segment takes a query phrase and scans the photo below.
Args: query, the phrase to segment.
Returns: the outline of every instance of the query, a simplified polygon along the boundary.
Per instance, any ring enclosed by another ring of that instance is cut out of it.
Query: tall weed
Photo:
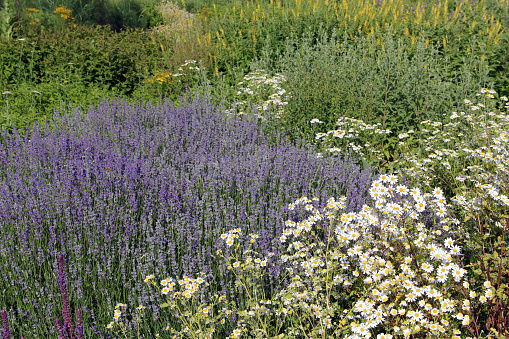
[[[359,31],[362,36],[373,34],[379,38],[385,33],[387,25],[400,38],[413,47],[418,40],[420,35],[425,34],[431,43],[445,45],[442,49],[445,56],[449,56],[452,61],[458,61],[453,65],[460,66],[462,56],[468,49],[474,37],[486,44],[486,57],[490,58],[505,47],[500,44],[504,29],[498,17],[486,8],[484,0],[454,6],[446,1],[419,5],[410,8],[405,1],[385,1],[378,3],[371,1],[300,1],[257,1],[235,2],[229,5],[215,5],[211,8],[203,11],[200,17],[209,25],[215,47],[214,54],[216,72],[228,72],[231,84],[241,79],[234,79],[234,72],[241,70],[246,73],[250,62],[259,56],[264,41],[268,35],[271,39],[271,49],[277,52],[284,50],[286,38],[293,34],[299,37],[309,29],[315,31],[322,25],[329,35],[335,28],[341,36],[345,31],[352,39]]]

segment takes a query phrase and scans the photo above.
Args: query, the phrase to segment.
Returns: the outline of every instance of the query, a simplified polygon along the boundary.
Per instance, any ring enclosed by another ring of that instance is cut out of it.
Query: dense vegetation
[[[507,251],[509,160],[508,101],[509,1],[379,0],[370,1],[300,0],[217,1],[95,0],[4,0],[0,2],[0,125],[4,128],[0,148],[0,302],[3,338],[41,338],[195,337],[323,338],[336,337],[388,339],[392,337],[509,337],[509,263]]]

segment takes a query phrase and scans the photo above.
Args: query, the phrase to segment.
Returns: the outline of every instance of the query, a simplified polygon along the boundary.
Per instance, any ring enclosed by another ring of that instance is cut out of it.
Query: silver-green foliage
[[[445,113],[453,111],[465,97],[472,96],[478,88],[490,86],[486,83],[488,66],[473,53],[477,45],[475,39],[470,48],[471,52],[465,55],[459,72],[452,72],[447,59],[441,56],[440,47],[427,43],[424,33],[413,45],[400,39],[396,40],[388,27],[385,36],[377,37],[372,34],[367,37],[343,35],[343,39],[337,38],[340,34],[335,31],[329,35],[323,28],[316,32],[309,31],[300,38],[293,36],[287,37],[285,51],[278,53],[265,49],[262,54],[261,58],[251,64],[251,70],[260,68],[282,73],[287,79],[284,87],[292,96],[282,118],[284,124],[301,126],[304,135],[314,136],[316,131],[312,130],[310,122],[314,117],[324,122],[321,126],[324,132],[333,129],[339,116],[345,116],[362,120],[367,123],[382,123],[382,128],[389,129],[393,132],[379,142],[379,146],[386,151],[392,151],[397,143],[397,133],[405,132],[417,125],[421,120],[431,119],[441,122]]]

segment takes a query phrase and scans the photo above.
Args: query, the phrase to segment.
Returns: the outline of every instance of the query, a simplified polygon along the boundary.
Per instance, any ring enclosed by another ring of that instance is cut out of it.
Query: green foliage
[[[3,6],[0,6],[0,40],[7,40],[11,38],[13,29],[13,11],[11,3],[9,0],[4,0]]]
[[[321,27],[330,34],[339,22],[334,20],[326,22],[318,15],[303,15],[297,18],[287,17],[281,12],[271,10],[271,20],[258,19],[251,21],[246,17],[246,13],[250,12],[243,3],[236,2],[236,11],[232,11],[232,6],[219,5],[211,11],[209,31],[213,34],[217,31],[222,33],[218,39],[213,38],[216,42],[217,67],[219,72],[226,72],[229,82],[232,86],[239,79],[234,76],[240,72],[245,74],[249,71],[251,62],[259,57],[263,46],[262,40],[270,36],[271,50],[277,53],[285,49],[285,39],[293,34],[299,36],[309,30],[316,31]],[[251,9],[255,6],[251,3]]]
[[[500,40],[500,47],[492,51],[491,56],[489,60],[489,73],[488,80],[494,83],[493,89],[494,88],[500,93],[509,93],[509,34],[504,34]]]
[[[47,13],[31,7],[24,14],[25,25],[15,30],[16,36],[22,38],[6,41],[0,45],[0,90],[14,93],[8,97],[10,109],[7,112],[7,99],[3,96],[0,108],[4,119],[1,124],[11,129],[14,122],[24,132],[25,125],[51,118],[55,108],[69,103],[82,104],[86,107],[92,102],[96,102],[99,98],[114,93],[121,96],[143,97],[150,100],[169,95],[174,101],[182,91],[189,87],[196,87],[204,77],[196,70],[187,67],[182,77],[171,84],[166,83],[162,86],[147,83],[158,71],[176,74],[181,66],[179,58],[173,58],[176,42],[161,34],[139,30],[127,30],[117,33],[107,27],[102,26],[92,27],[75,25],[60,16],[68,13],[62,7],[59,13]],[[43,94],[34,96],[32,90]],[[201,64],[198,68],[206,70]],[[30,26],[30,22],[38,23]],[[49,25],[45,27],[41,23]]]
[[[157,0],[90,0],[86,1],[74,0],[22,0],[22,9],[33,8],[39,10],[42,16],[53,14],[60,5],[71,11],[73,19],[77,24],[84,25],[110,25],[116,32],[126,27],[133,28],[147,28],[155,26],[161,22],[162,18],[155,8],[159,1]],[[41,22],[42,25],[49,29],[48,22]]]
[[[97,105],[107,96],[116,93],[100,85],[87,85],[77,82],[68,83],[60,82],[34,84],[32,83],[20,83],[15,86],[8,86],[3,93],[7,92],[8,94],[0,95],[0,130],[6,129],[8,133],[12,133],[15,125],[20,135],[24,136],[26,131],[25,127],[32,131],[34,122],[39,123],[43,129],[46,125],[46,120],[51,121],[56,109],[70,105],[76,106],[81,105],[83,110],[87,110],[90,104]]]
[[[335,32],[329,37],[324,29],[316,33],[309,31],[299,40],[292,35],[287,41],[285,53],[278,54],[266,49],[261,59],[252,63],[252,68],[272,69],[285,75],[287,79],[284,87],[292,96],[283,116],[283,121],[286,126],[301,126],[305,135],[312,135],[316,132],[309,123],[313,118],[323,121],[322,132],[333,130],[339,117],[345,116],[362,120],[369,124],[381,124],[379,128],[393,132],[380,138],[374,146],[382,149],[387,159],[395,157],[394,151],[399,140],[398,134],[416,128],[421,120],[431,119],[441,121],[443,112],[454,110],[466,95],[472,94],[479,88],[486,84],[487,70],[484,64],[472,53],[466,56],[460,73],[447,78],[447,64],[444,64],[437,48],[426,43],[424,35],[418,41],[412,56],[409,55],[407,44],[402,40],[396,41],[389,29],[381,40],[372,35],[367,38],[357,36],[353,39],[349,39],[346,33],[342,42],[337,41]],[[358,144],[362,145],[368,140],[361,140]]]
[[[507,46],[501,43],[501,33],[503,29],[497,22],[503,14],[493,6],[486,10],[482,1],[471,4],[462,4],[458,2],[459,15],[454,15],[456,7],[451,4],[429,4],[421,17],[409,10],[411,4],[406,1],[401,3],[393,2],[383,2],[375,7],[371,1],[348,2],[342,1],[275,1],[237,1],[226,4],[216,4],[202,8],[203,18],[209,25],[216,48],[215,52],[217,71],[227,73],[230,85],[235,82],[234,73],[240,71],[247,73],[249,63],[260,55],[264,39],[270,37],[270,49],[276,53],[284,51],[285,41],[292,33],[299,37],[309,30],[315,32],[322,26],[329,36],[335,29],[340,37],[345,31],[352,37],[358,33],[364,36],[371,33],[380,38],[386,31],[386,26],[390,25],[396,40],[402,38],[410,47],[408,53],[412,56],[414,43],[421,34],[425,34],[429,39],[430,44],[436,45],[445,57],[449,57],[451,62],[449,66],[450,78],[461,68],[462,56],[468,52],[474,36],[485,45],[485,57],[492,61],[496,55],[497,60],[506,63],[501,53],[506,54]],[[441,46],[445,40],[447,46]]]
[[[140,27],[145,28],[147,23],[145,18],[141,17],[141,14],[143,10],[143,6],[139,4],[136,0],[120,0],[116,1],[106,1],[97,5],[98,10],[98,14],[95,18],[96,22],[101,25],[110,25],[112,29],[118,32],[122,29],[129,28],[135,28]]]
[[[140,4],[142,10],[140,14],[140,27],[145,28],[155,27],[163,22],[163,18],[161,13],[155,8],[158,2],[157,0],[141,0]]]
[[[23,39],[27,36],[36,36],[44,32],[56,33],[66,31],[71,27],[76,27],[72,22],[74,18],[69,14],[69,9],[64,9],[64,7],[60,7],[60,10],[64,10],[64,13],[60,13],[56,10],[52,12],[42,11],[35,8],[28,8],[21,12],[20,24],[15,31],[16,36]]]
[[[209,9],[212,8],[214,4],[220,8],[228,8],[234,5],[235,0],[179,0],[173,2],[177,3],[180,8],[185,10],[191,13],[197,13],[203,11],[204,7]]]
[[[86,84],[102,84],[126,94],[131,93],[145,77],[153,66],[162,62],[158,57],[154,42],[149,35],[140,30],[126,31],[117,34],[106,27],[91,27],[79,26],[75,28],[70,27],[64,31],[52,33],[43,33],[36,36],[28,36],[22,41],[11,41],[0,46],[0,74],[4,75],[1,80],[3,84],[15,84],[21,81],[39,83],[53,81],[65,81],[71,75],[81,80]]]

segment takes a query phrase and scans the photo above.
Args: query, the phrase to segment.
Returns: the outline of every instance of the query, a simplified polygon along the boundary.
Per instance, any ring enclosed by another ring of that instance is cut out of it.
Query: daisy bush
[[[461,222],[463,235],[457,242],[466,249],[464,262],[475,284],[479,286],[489,284],[493,298],[483,295],[477,296],[480,302],[475,314],[481,325],[477,327],[469,325],[469,333],[475,337],[487,332],[498,335],[503,334],[508,335],[509,321],[509,263],[506,241],[506,232],[509,218],[507,210],[509,204],[508,181],[508,116],[502,111],[509,107],[508,98],[503,96],[496,102],[495,91],[482,88],[475,101],[464,99],[465,109],[448,115],[444,114],[442,121],[422,121],[419,129],[399,133],[398,157],[389,164],[390,172],[404,175],[414,185],[430,193],[435,186],[443,188],[444,197],[452,202],[451,209]],[[336,124],[341,128],[325,133],[316,133],[316,140],[320,140],[318,158],[328,153],[356,152],[365,165],[387,163],[383,158],[383,148],[376,144],[377,134],[393,132],[380,130],[378,126],[366,124],[362,121],[342,116]],[[314,119],[313,123],[320,123]]]
[[[418,151],[407,149],[403,156],[400,173],[404,173],[421,183],[424,188],[439,185],[446,190],[465,229],[464,247],[468,249],[467,262],[472,267],[471,273],[479,285],[487,281],[493,288],[494,298],[486,302],[478,312],[484,324],[483,328],[494,333],[503,333],[508,336],[509,320],[509,264],[506,235],[508,223],[509,189],[508,165],[509,161],[508,132],[509,116],[500,110],[509,108],[507,97],[501,97],[499,103],[495,101],[495,91],[484,88],[478,94],[475,102],[465,99],[465,110],[453,113],[442,122],[423,121],[421,144]],[[472,328],[472,334],[478,335],[477,329]]]
[[[297,310],[298,315],[293,319],[311,318],[316,324],[311,333],[324,338],[333,335],[340,337],[358,338],[403,336],[426,337],[429,333],[440,336],[458,337],[462,332],[462,328],[472,322],[471,306],[480,302],[476,296],[480,293],[489,294],[490,288],[482,288],[480,292],[473,291],[466,271],[462,266],[462,248],[456,244],[459,221],[450,217],[442,190],[437,188],[431,193],[424,193],[419,188],[412,189],[400,184],[398,177],[382,175],[371,187],[371,195],[375,206],[365,206],[357,213],[339,213],[344,206],[345,198],[338,200],[330,199],[322,213],[315,212],[305,221],[298,223],[290,222],[286,237],[281,240],[290,242],[288,249],[295,249],[295,254],[286,256],[284,260],[295,263],[295,269],[290,269],[295,280],[286,291],[286,304]],[[325,246],[314,238],[314,228],[319,224],[331,225],[329,229],[318,226],[327,233],[334,231],[333,246]],[[422,221],[423,212],[428,208],[437,216],[432,227],[426,226]],[[302,199],[293,206],[313,211],[308,200]]]

